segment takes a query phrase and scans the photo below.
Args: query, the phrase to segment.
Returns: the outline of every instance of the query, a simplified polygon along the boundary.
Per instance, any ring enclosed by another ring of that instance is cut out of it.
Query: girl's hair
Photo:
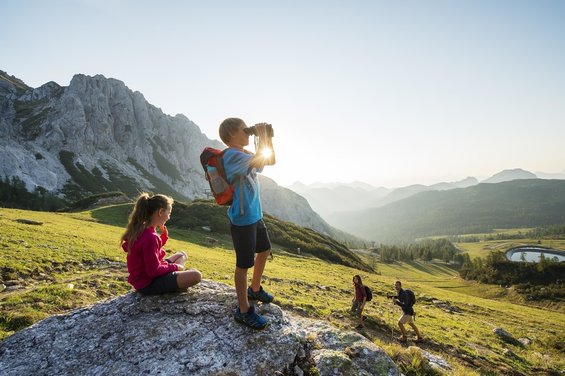
[[[353,280],[353,282],[355,282],[355,278],[357,278],[359,282],[359,285],[363,285],[362,280],[362,278],[358,275],[354,275]]]
[[[154,213],[160,209],[167,209],[168,206],[172,206],[174,200],[170,197],[160,194],[152,196],[146,193],[142,193],[138,198],[128,220],[128,224],[125,232],[121,238],[120,245],[127,241],[128,251],[129,252],[133,244],[144,230],[150,223],[151,218]]]

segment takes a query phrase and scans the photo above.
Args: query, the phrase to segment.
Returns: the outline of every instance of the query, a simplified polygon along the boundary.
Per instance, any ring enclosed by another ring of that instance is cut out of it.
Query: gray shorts
[[[150,295],[160,294],[179,291],[177,280],[177,272],[171,272],[164,275],[158,277],[153,280],[150,285],[142,289],[138,290],[141,294]]]

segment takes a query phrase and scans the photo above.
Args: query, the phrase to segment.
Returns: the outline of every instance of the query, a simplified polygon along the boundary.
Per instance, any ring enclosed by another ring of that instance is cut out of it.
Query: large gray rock
[[[236,303],[235,290],[229,286],[209,281],[204,282],[185,293],[148,297],[132,293],[63,315],[53,316],[17,333],[0,343],[0,374],[4,376],[15,375],[129,375],[137,374],[190,375],[299,375],[307,367],[308,374],[315,369],[322,375],[400,375],[397,367],[381,349],[357,333],[341,331],[324,322],[294,317],[272,303],[257,308],[272,322],[267,330],[256,332],[233,321],[231,314]]]

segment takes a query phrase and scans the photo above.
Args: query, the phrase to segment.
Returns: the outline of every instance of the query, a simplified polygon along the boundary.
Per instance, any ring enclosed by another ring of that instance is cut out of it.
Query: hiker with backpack
[[[423,339],[417,327],[414,322],[414,318],[415,314],[413,307],[416,301],[414,293],[410,290],[406,289],[402,289],[402,285],[400,281],[395,281],[395,288],[398,294],[396,295],[387,294],[387,298],[393,299],[394,304],[399,305],[403,311],[403,315],[399,318],[398,325],[402,334],[398,341],[407,342],[406,331],[404,325],[407,324],[411,326],[416,334],[417,338],[416,342],[422,341]]]
[[[352,301],[351,312],[357,315],[359,320],[359,324],[355,328],[360,329],[364,327],[363,322],[366,320],[367,316],[364,316],[363,313],[364,307],[366,302],[370,300],[368,295],[371,294],[370,289],[362,284],[362,279],[358,274],[353,277],[354,292],[354,296]]]
[[[232,240],[236,255],[236,265],[234,276],[238,305],[233,314],[235,320],[253,329],[259,330],[265,328],[268,324],[267,320],[255,312],[255,307],[248,301],[260,301],[264,303],[269,303],[273,300],[273,296],[265,291],[261,285],[261,279],[267,259],[271,252],[271,245],[266,226],[262,220],[263,216],[257,172],[261,172],[264,166],[274,164],[274,159],[266,157],[260,153],[254,154],[244,149],[249,143],[249,134],[254,134],[259,137],[264,137],[270,130],[269,136],[272,137],[272,128],[269,124],[261,123],[251,127],[247,127],[244,121],[238,118],[228,118],[223,121],[219,128],[219,136],[229,148],[213,155],[214,165],[210,166],[209,158],[205,155],[206,149],[201,156],[202,163],[205,168],[208,179],[212,167],[220,174],[216,177],[225,180],[228,185],[225,191],[217,192],[210,179],[211,187],[217,202],[229,205],[228,211]],[[252,285],[248,287],[247,271],[253,267]]]

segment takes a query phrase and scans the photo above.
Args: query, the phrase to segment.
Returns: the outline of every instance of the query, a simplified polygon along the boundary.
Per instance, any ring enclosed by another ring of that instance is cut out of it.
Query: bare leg
[[[190,269],[192,270],[180,271],[177,272],[177,284],[180,290],[184,290],[188,289],[188,288],[197,284],[200,282],[202,277],[200,272],[198,270]]]
[[[398,325],[399,327],[403,338],[406,338],[406,331],[403,323],[399,322],[398,321]]]
[[[408,324],[412,327],[416,334],[418,339],[421,339],[422,338],[420,334],[418,329],[415,324],[411,322],[411,323]]]
[[[234,276],[234,280],[236,291],[239,308],[241,313],[246,313],[249,309],[249,304],[247,296],[247,274],[248,268],[240,268],[236,266]]]
[[[261,284],[261,279],[266,263],[268,257],[271,251],[269,250],[256,254],[253,273],[252,282],[251,286],[254,292],[259,292]],[[246,288],[247,290],[247,285]]]

